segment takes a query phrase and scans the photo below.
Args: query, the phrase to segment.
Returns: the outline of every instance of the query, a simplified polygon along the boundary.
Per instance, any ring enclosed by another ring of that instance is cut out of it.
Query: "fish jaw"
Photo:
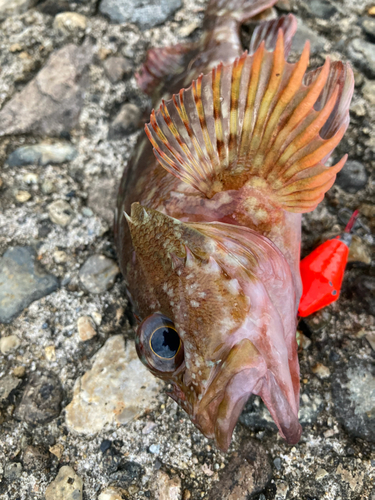
[[[281,435],[290,445],[299,442],[302,430],[298,420],[297,410],[294,404],[294,398],[290,401],[286,398],[273,373],[268,367],[265,359],[250,340],[244,339],[231,349],[225,360],[213,370],[213,379],[203,394],[195,395],[195,401],[188,402],[185,395],[192,391],[180,384],[175,384],[174,389],[169,395],[182,406],[189,415],[191,420],[195,425],[206,437],[214,440],[216,445],[221,451],[226,452],[230,445],[234,428],[247,401],[251,395],[259,395],[265,403],[278,428]]]

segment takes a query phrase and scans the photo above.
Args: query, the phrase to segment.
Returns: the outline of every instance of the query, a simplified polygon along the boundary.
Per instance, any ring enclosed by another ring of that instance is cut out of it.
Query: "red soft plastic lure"
[[[299,306],[299,316],[305,317],[325,307],[335,301],[339,298],[344,273],[348,258],[351,236],[350,232],[353,227],[358,216],[358,209],[352,215],[343,233],[335,238],[327,241],[320,245],[310,254],[301,261],[300,265],[300,269],[303,288],[303,292]]]

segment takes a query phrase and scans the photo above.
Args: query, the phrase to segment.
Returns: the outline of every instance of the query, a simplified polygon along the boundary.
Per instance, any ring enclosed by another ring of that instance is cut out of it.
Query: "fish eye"
[[[183,348],[183,344],[172,321],[161,313],[154,313],[146,318],[138,327],[136,341],[136,346],[138,355],[141,360],[151,371],[156,372],[160,376],[163,374],[171,374],[182,364],[184,357]]]
[[[151,335],[149,342],[152,350],[156,355],[163,359],[170,359],[175,357],[180,349],[181,343],[180,339],[176,330],[170,326],[161,326],[156,329]]]

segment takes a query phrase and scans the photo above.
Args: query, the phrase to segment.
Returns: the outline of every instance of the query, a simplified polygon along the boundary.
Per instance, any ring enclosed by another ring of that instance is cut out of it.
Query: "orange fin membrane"
[[[346,162],[346,157],[330,168],[324,164],[343,136],[349,124],[349,106],[354,86],[354,80],[351,67],[340,62],[330,63],[328,58],[322,67],[310,73],[306,73],[309,60],[309,43],[306,44],[299,61],[293,65],[286,62],[283,30],[279,29],[274,51],[267,51],[264,40],[253,55],[244,54],[228,66],[218,65],[210,74],[198,77],[187,90],[182,90],[170,100],[162,103],[159,110],[151,115],[150,123],[146,125],[146,132],[153,146],[156,157],[166,170],[194,187],[210,198],[218,192],[233,189],[240,189],[246,182],[250,185],[256,178],[266,180],[267,194],[275,204],[288,211],[301,213],[311,211],[318,205],[334,182],[336,175]]]

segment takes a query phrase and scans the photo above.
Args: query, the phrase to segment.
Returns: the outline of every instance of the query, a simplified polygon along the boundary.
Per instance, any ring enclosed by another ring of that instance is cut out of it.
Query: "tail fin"
[[[274,20],[262,22],[256,27],[252,35],[249,50],[250,55],[254,54],[264,40],[266,50],[271,51],[275,48],[279,30],[282,30],[284,38],[284,54],[286,59],[290,51],[293,37],[297,29],[297,19],[291,14],[283,16]]]
[[[176,75],[185,69],[185,54],[194,48],[194,43],[186,43],[173,46],[156,48],[150,49],[147,53],[146,60],[135,76],[138,84],[142,91],[149,95],[152,95],[156,87],[163,83],[166,78],[172,75]]]
[[[219,65],[209,74],[198,78],[188,90],[182,90],[169,101],[162,104],[158,112],[152,112],[150,124],[146,125],[146,132],[154,147],[155,155],[163,167],[172,174],[189,183],[208,197],[212,197],[216,192],[240,188],[246,183],[256,182],[256,177],[266,181],[267,196],[281,208],[293,212],[307,212],[313,210],[323,198],[325,193],[332,185],[338,172],[344,165],[346,157],[332,167],[326,167],[324,163],[341,140],[349,123],[349,106],[354,86],[354,79],[351,67],[340,62],[331,63],[328,59],[322,68],[306,74],[309,58],[309,44],[307,43],[298,62],[290,65],[285,59],[283,31],[279,30],[274,52],[268,52],[263,41],[253,55],[244,54],[230,65]]]
[[[148,51],[145,62],[135,76],[138,84],[143,91],[149,95],[155,94],[155,89],[161,86],[165,86],[165,81],[185,71],[189,63],[202,52],[205,52],[206,37],[203,37],[202,42],[192,43],[189,42],[167,47],[153,48]],[[275,4],[277,0],[211,0],[207,8],[203,24],[204,30],[208,33],[212,32],[219,27],[222,21],[226,22],[228,18],[235,18],[239,25],[249,19]]]
[[[254,17],[265,10],[272,7],[278,0],[210,0],[210,1],[207,7],[204,21],[204,25],[211,25],[212,20],[225,16],[229,16],[236,19],[241,24],[249,19]]]

